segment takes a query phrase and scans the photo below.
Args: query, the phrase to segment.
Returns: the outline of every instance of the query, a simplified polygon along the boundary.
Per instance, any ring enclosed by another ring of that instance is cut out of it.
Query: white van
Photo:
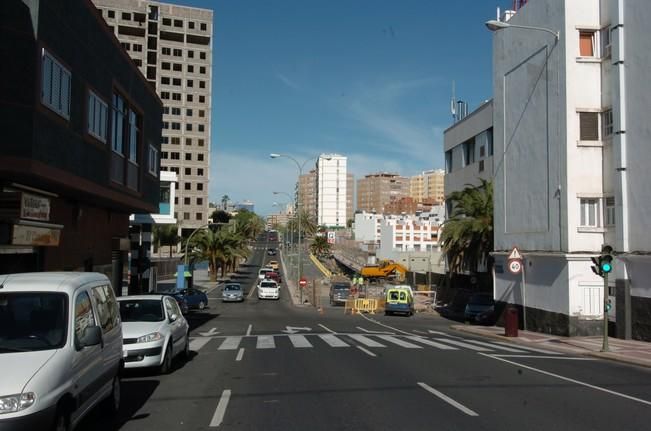
[[[74,428],[81,418],[102,400],[110,410],[117,411],[120,403],[120,372],[122,368],[122,334],[119,310],[109,279],[103,273],[43,272],[5,275],[0,275],[0,370],[4,370],[0,379],[0,429],[5,430],[68,430]]]

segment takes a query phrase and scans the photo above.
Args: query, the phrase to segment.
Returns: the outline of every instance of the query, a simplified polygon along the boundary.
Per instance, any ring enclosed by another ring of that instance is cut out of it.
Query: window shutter
[[[593,44],[593,37],[594,33],[590,32],[580,32],[580,56],[585,57],[594,57]]]
[[[59,69],[61,76],[61,112],[64,116],[69,117],[70,115],[70,90],[71,78],[69,74],[63,69]]]
[[[47,55],[43,55],[42,78],[42,101],[50,105],[52,104],[52,61]]]
[[[580,115],[580,141],[596,141],[599,139],[598,126],[598,113],[588,112],[581,112]]]

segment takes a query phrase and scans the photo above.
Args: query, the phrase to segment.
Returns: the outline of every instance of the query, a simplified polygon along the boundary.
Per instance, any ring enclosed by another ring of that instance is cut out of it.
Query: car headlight
[[[139,337],[136,342],[139,343],[145,343],[159,340],[163,338],[162,334],[158,332],[155,332]]]
[[[29,407],[34,403],[36,398],[36,394],[32,392],[25,392],[27,393],[5,396],[0,398],[0,414],[12,413],[23,410]]]

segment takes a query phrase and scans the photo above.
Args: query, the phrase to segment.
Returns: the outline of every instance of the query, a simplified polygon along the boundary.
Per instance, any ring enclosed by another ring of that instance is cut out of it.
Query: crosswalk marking
[[[526,353],[526,351],[517,349],[510,347],[502,346],[490,343],[474,340],[469,339],[465,339],[464,341],[479,345],[488,347],[494,349],[501,350],[514,353]]]
[[[552,351],[535,348],[526,346],[527,347],[518,345],[517,347],[525,350],[534,352],[547,354],[550,355],[561,355],[561,353]],[[507,346],[511,346],[511,344],[510,343],[500,342],[494,342],[494,344],[502,345]]]
[[[277,346],[275,346],[274,336],[273,336],[262,335],[257,337],[257,340],[256,349],[273,349]]]
[[[241,336],[230,336],[225,338],[225,339],[219,347],[218,350],[237,350],[242,338]]]
[[[378,335],[378,337],[384,340],[405,348],[416,349],[421,349],[422,347],[418,345],[414,344],[401,340],[401,339],[394,336],[386,335]]]
[[[288,337],[295,348],[309,348],[313,347],[312,345],[305,336],[301,335],[289,335]]]
[[[347,335],[354,340],[359,342],[363,344],[368,347],[378,347],[382,348],[386,346],[376,341],[371,339],[364,335],[358,334],[349,334],[351,335]]]
[[[480,352],[484,352],[491,351],[491,349],[471,344],[465,343],[460,341],[443,338],[436,338],[437,341],[454,345],[467,348],[471,350],[479,351]]]
[[[325,342],[332,347],[349,347],[349,345],[332,334],[319,334],[318,336]]]
[[[447,345],[430,340],[430,339],[418,336],[409,336],[405,338],[407,338],[414,341],[443,350],[458,350],[458,348]]]

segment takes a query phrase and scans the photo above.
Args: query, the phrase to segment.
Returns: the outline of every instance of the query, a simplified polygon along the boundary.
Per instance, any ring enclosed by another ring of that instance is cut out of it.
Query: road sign
[[[522,261],[519,259],[509,259],[507,264],[508,268],[508,269],[511,273],[516,274],[520,273],[522,270]]]
[[[299,281],[299,286],[302,287],[306,287],[307,285],[307,280],[305,278],[301,278]]]
[[[513,247],[508,257],[506,258],[509,260],[522,260],[523,258],[519,251],[517,247]]]

